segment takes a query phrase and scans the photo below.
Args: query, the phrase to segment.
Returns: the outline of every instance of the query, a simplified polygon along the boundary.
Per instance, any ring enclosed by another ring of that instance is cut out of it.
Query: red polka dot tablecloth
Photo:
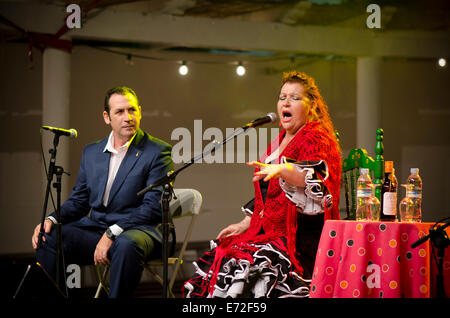
[[[435,296],[437,266],[434,260],[437,250],[432,256],[432,249],[429,241],[415,248],[411,248],[411,244],[427,234],[433,223],[372,222],[346,221],[329,220],[325,222],[318,248],[311,286],[310,298],[317,298],[393,298],[406,297],[419,298]],[[450,295],[450,248],[447,248],[444,259],[444,283],[447,297]]]

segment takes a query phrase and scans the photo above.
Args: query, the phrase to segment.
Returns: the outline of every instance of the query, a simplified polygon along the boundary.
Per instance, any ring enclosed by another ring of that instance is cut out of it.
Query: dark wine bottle
[[[382,186],[381,193],[381,202],[380,221],[395,221],[397,216],[397,181],[394,172],[393,165],[393,161],[385,161],[385,177],[384,182]]]

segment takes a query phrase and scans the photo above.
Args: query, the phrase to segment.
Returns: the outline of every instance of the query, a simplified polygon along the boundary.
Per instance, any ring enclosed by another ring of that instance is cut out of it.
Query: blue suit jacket
[[[161,232],[158,226],[162,220],[160,201],[162,192],[160,188],[153,189],[140,198],[137,197],[137,192],[150,185],[173,169],[173,163],[171,157],[171,146],[165,142],[154,137],[142,131],[138,130],[130,145],[117,173],[109,195],[107,207],[104,206],[102,202],[108,176],[110,153],[104,151],[108,138],[88,145],[84,148],[76,184],[67,200],[61,207],[61,220],[63,224],[79,220],[80,224],[85,226],[96,225],[107,227],[116,224],[125,230],[140,228],[149,230],[154,238],[161,242]]]

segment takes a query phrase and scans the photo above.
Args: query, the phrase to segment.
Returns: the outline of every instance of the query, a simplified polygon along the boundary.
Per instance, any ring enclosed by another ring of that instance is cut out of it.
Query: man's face
[[[106,124],[111,125],[112,130],[114,135],[115,143],[118,142],[122,144],[131,139],[140,126],[141,114],[141,108],[133,95],[129,94],[124,95],[118,94],[112,94],[109,100],[109,114],[104,110],[103,115]]]

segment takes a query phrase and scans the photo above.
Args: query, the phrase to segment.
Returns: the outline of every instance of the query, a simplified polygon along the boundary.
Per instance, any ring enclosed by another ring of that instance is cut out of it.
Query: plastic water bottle
[[[403,222],[412,222],[411,217],[414,203],[413,202],[410,196],[411,192],[411,185],[406,184],[400,185],[405,188],[406,192],[406,194],[404,198],[400,201],[399,205],[399,209],[400,221]]]
[[[357,199],[356,220],[378,221],[380,217],[380,204],[379,200],[375,197],[374,192],[374,186],[372,182],[371,178],[369,174],[369,170],[365,168],[360,168],[360,175],[357,181]]]
[[[421,178],[419,174],[419,168],[410,168],[410,175],[407,180],[407,195],[412,201],[412,206],[408,214],[407,218],[411,222],[421,222],[422,218],[422,212],[421,208],[422,200],[422,182]]]

